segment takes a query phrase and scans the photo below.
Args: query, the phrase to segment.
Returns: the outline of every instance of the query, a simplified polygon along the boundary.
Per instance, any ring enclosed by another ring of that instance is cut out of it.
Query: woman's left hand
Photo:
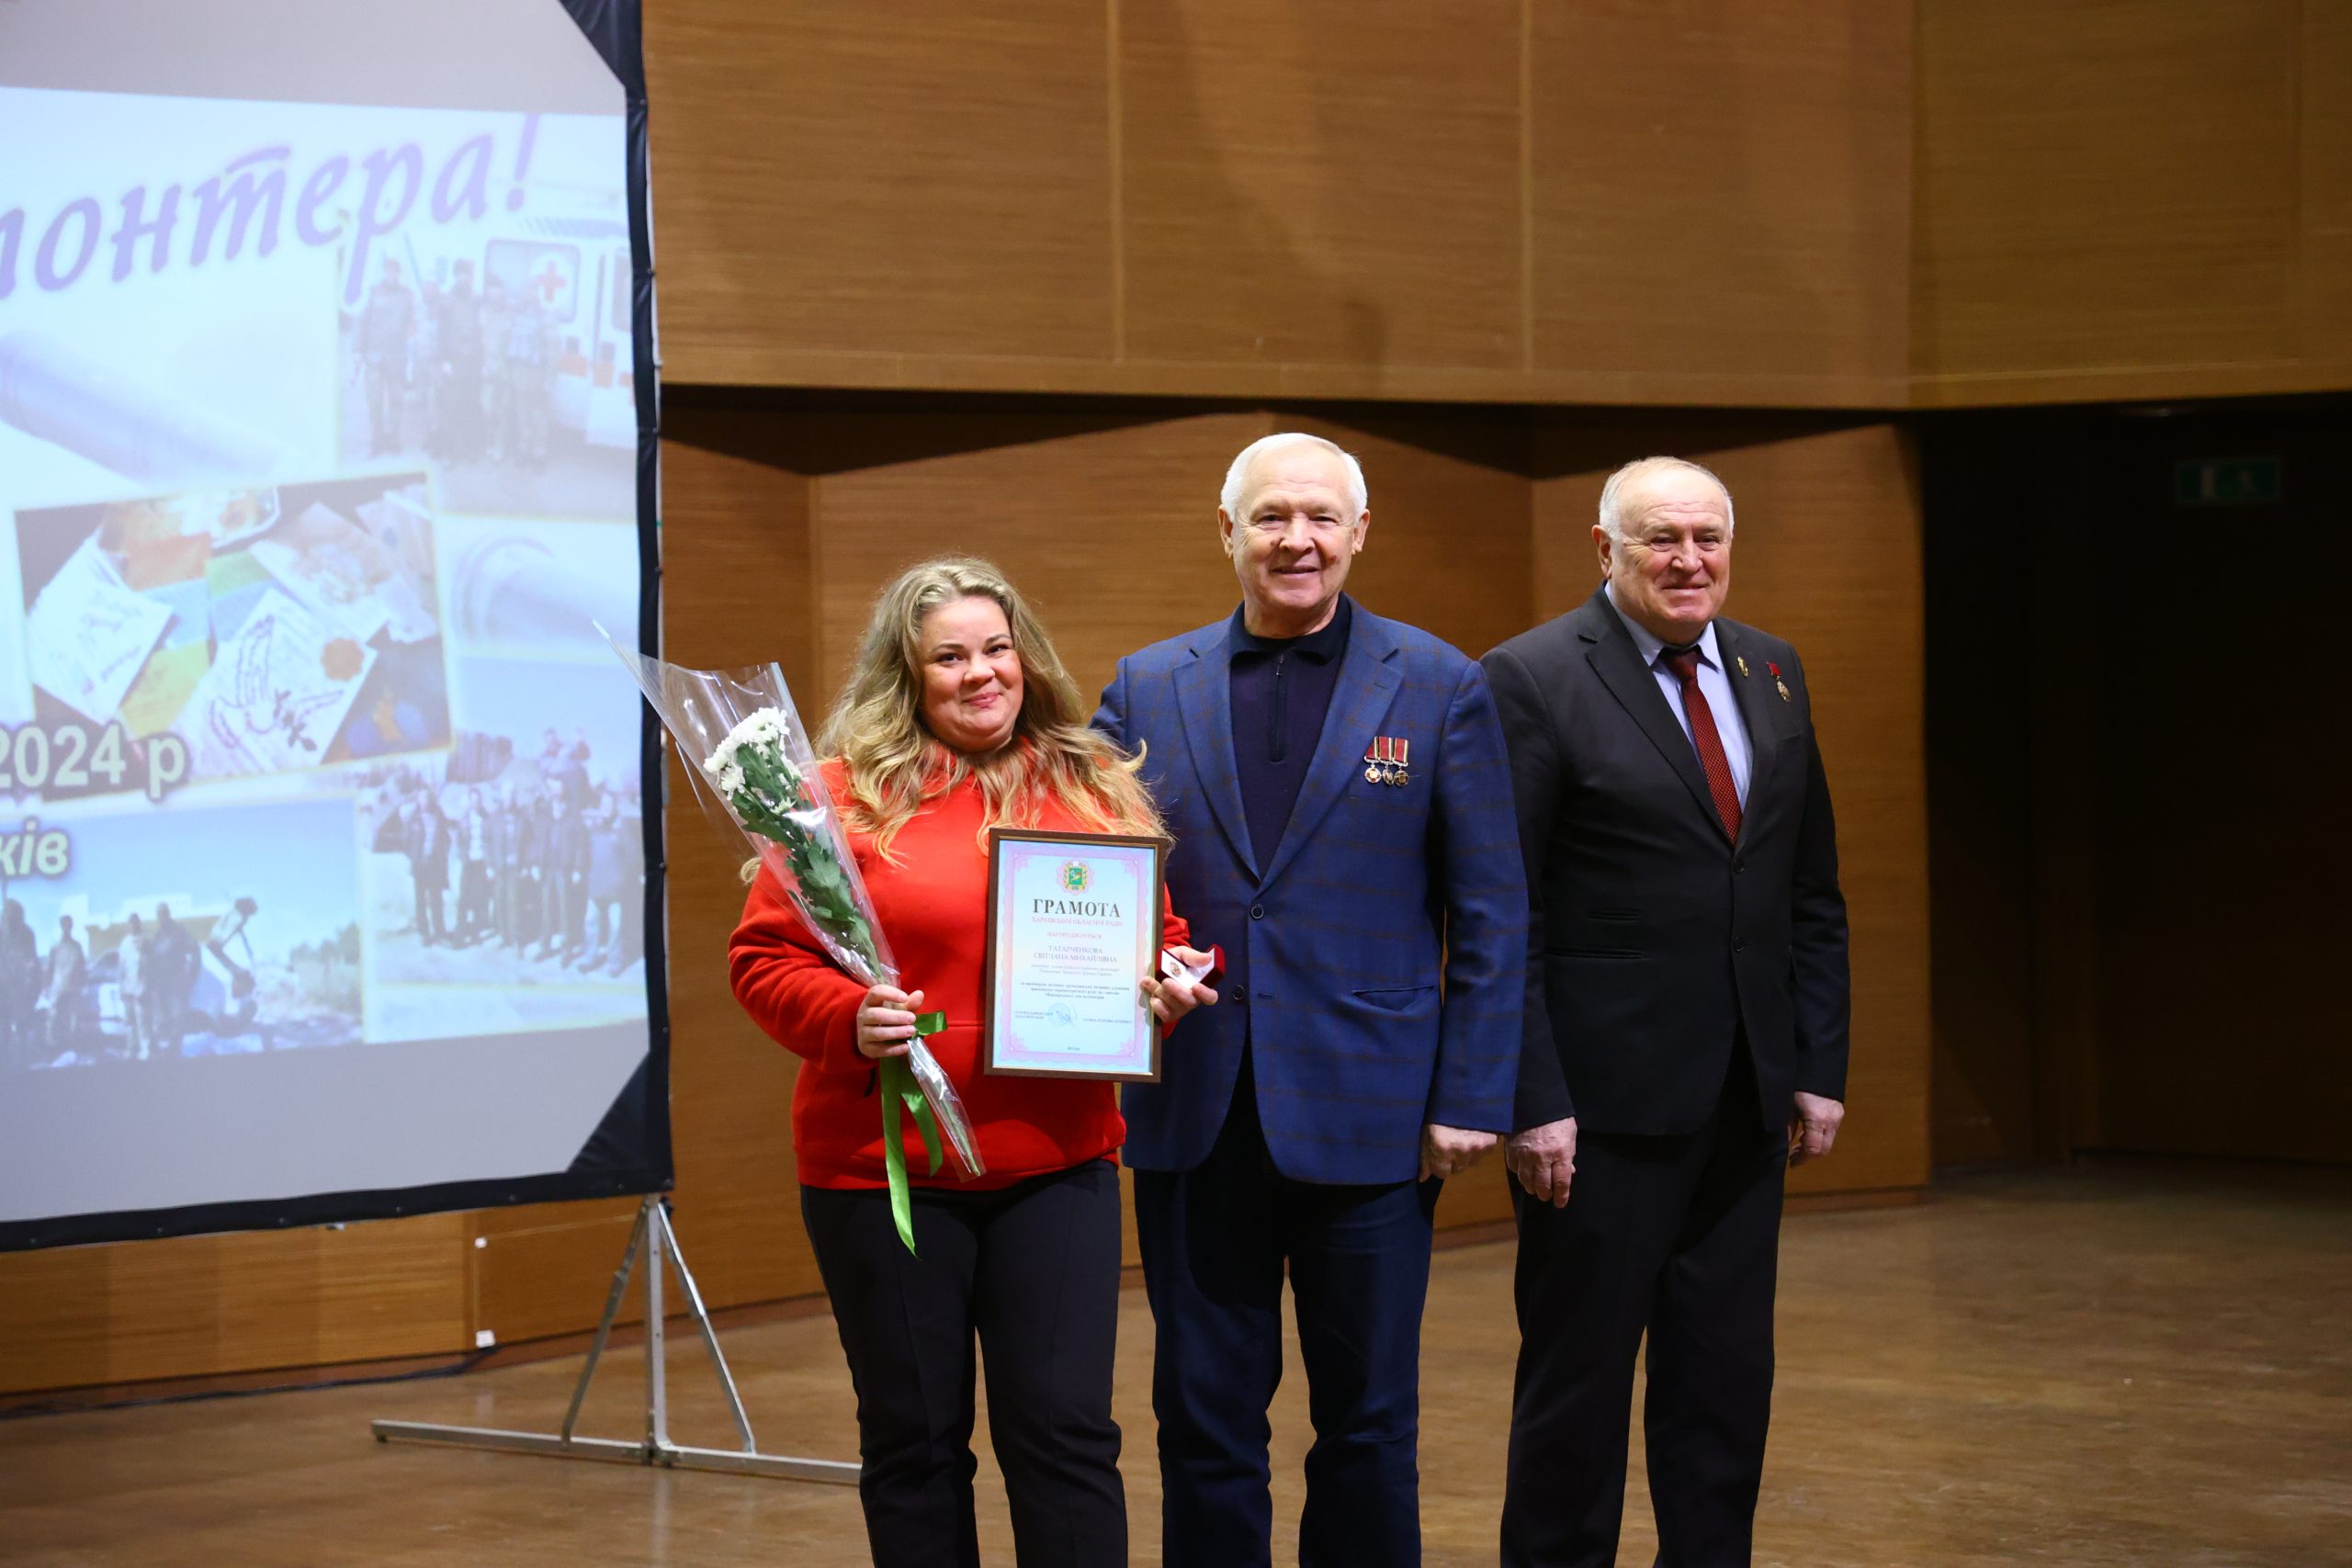
[[[1180,977],[1150,977],[1143,982],[1143,990],[1162,1030],[1170,1028],[1196,1007],[1216,1005],[1219,994],[1206,984]],[[1185,947],[1171,947],[1166,951],[1188,967],[1205,968],[1214,961],[1210,953]]]

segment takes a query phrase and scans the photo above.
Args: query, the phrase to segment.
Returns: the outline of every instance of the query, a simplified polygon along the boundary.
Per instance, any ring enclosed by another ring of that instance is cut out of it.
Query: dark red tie
[[[1685,712],[1715,809],[1727,837],[1736,842],[1743,817],[1734,777],[1710,707],[1697,680],[1701,656],[1696,649],[1681,650],[1663,649],[1658,658],[1679,680]]]

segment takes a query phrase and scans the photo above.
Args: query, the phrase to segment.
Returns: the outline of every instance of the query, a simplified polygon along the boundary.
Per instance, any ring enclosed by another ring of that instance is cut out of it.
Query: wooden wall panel
[[[928,0],[671,0],[647,17],[666,368],[673,382],[973,390],[1844,408],[2314,389],[2352,380],[2352,24],[2342,6],[2290,0],[1927,0],[1922,4],[1482,0],[1438,9],[1389,0],[1057,0],[1032,7]]]
[[[1877,0],[1758,5],[1750,0],[1690,0],[1672,6],[1536,4],[1529,55],[1533,362],[1545,371],[1612,378],[1624,401],[1894,404],[1904,400],[1911,118],[1911,8]]]
[[[775,414],[673,401],[665,412],[661,511],[664,646],[668,658],[692,666],[726,667],[776,660],[797,689],[814,675],[816,585],[808,479]]]
[[[345,1360],[455,1352],[469,1344],[465,1256],[467,1216],[444,1214],[328,1228],[224,1235],[0,1255],[0,1393],[301,1366]]]
[[[1929,405],[2301,389],[2352,382],[2352,359],[2344,353],[2347,301],[2346,162],[2352,158],[2344,8],[2283,0],[2107,0],[2054,7],[2020,0],[1931,0],[1919,7],[1920,93],[1913,320],[1916,400]]]
[[[672,379],[721,384],[1272,397],[1894,405],[1904,400],[1910,73],[1908,8],[1860,0],[1644,8],[1584,0],[1479,0],[1439,8],[1389,0],[1056,0],[1046,6],[962,6],[944,0],[672,0],[647,17],[666,368]]]
[[[482,1348],[574,1332],[594,1325],[607,1295],[612,1277],[624,1254],[639,1203],[634,1198],[584,1203],[538,1204],[472,1213],[473,1248],[468,1258],[469,1314],[472,1344]],[[619,1322],[641,1321],[642,1290],[633,1290]]]
[[[1589,596],[1600,579],[1589,536],[1602,479],[1616,464],[1653,451],[1678,452],[1715,468],[1734,493],[1739,525],[1728,614],[1790,639],[1804,659],[1838,819],[1841,874],[1851,922],[1854,1011],[1848,1119],[1834,1156],[1796,1172],[1790,1186],[1795,1193],[1917,1186],[1928,1178],[1929,1052],[1927,850],[1922,686],[1923,618],[1917,484],[1907,436],[1885,424],[1808,432],[1689,422],[1681,427],[1551,426],[1539,433],[1535,512],[1538,615],[1559,615]]]
[[[1408,0],[1305,0],[1274,7],[1251,0],[1120,0],[1119,16],[1125,354],[1142,359],[1263,366],[1340,363],[1366,367],[1518,367],[1522,361],[1519,0],[1463,0],[1440,7]]]
[[[894,355],[960,356],[979,361],[1108,357],[1113,342],[1106,17],[1102,0],[976,6],[954,0],[700,0],[645,7],[665,351],[673,378],[748,382],[827,378],[774,374],[778,354],[804,366],[833,362],[851,384],[891,380]]]

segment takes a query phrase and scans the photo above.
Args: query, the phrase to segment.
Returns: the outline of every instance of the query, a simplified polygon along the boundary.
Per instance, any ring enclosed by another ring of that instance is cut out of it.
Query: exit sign
[[[2222,506],[2275,504],[2281,500],[2283,490],[2282,464],[2278,458],[2268,457],[2222,459],[2190,459],[2175,464],[2175,502],[2177,506]]]

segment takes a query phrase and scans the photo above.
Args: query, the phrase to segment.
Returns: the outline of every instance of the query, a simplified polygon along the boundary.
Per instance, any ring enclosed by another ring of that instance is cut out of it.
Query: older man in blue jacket
[[[1219,534],[1238,576],[1243,603],[1234,615],[1123,659],[1094,722],[1146,758],[1144,774],[1175,837],[1169,887],[1201,944],[1224,948],[1228,1005],[1199,1013],[1167,1055],[1162,1081],[1125,1090],[1139,1243],[1158,1331],[1154,1392],[1163,1487],[1163,1552],[1170,1568],[1243,1568],[1270,1562],[1269,1405],[1282,1372],[1281,1289],[1288,1265],[1317,1438],[1306,1458],[1302,1564],[1418,1564],[1418,1349],[1438,1183],[1476,1162],[1510,1125],[1523,973],[1526,905],[1504,744],[1480,665],[1432,637],[1356,606],[1341,590],[1370,528],[1364,480],[1355,458],[1322,438],[1291,433],[1253,443],[1230,466],[1219,506]]]

